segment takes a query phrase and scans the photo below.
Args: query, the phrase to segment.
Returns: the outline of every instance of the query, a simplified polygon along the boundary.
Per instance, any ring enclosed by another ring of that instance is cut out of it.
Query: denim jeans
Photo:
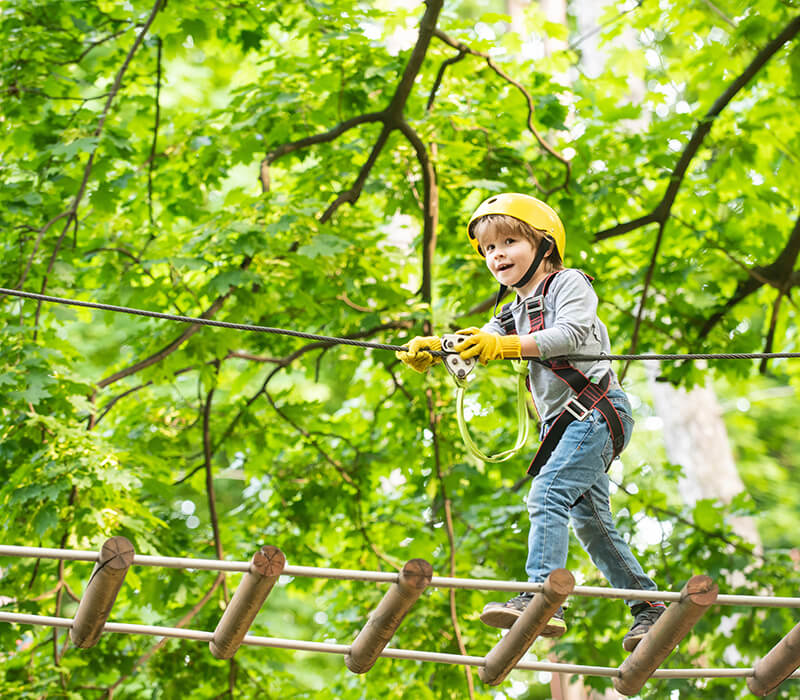
[[[627,544],[616,530],[610,510],[608,469],[613,457],[613,446],[609,428],[599,411],[595,409],[583,420],[570,423],[552,454],[532,483],[527,499],[530,523],[526,571],[530,582],[543,582],[550,572],[566,565],[569,540],[568,524],[570,519],[579,541],[613,588],[656,590],[656,585],[645,573]],[[629,441],[633,426],[630,403],[623,390],[608,391],[608,397],[619,413],[625,429],[625,445]],[[631,600],[629,605],[641,602]]]

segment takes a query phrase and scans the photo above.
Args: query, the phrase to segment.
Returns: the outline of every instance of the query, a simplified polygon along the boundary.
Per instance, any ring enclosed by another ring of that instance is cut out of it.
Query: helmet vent
[[[490,199],[485,203],[487,204],[491,204],[497,201],[497,197],[494,197]]]

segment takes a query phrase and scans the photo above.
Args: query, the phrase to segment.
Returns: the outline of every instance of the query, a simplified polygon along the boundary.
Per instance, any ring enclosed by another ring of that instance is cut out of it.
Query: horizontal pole
[[[0,555],[6,556],[27,557],[62,560],[69,561],[79,561],[96,562],[99,556],[97,551],[79,550],[70,550],[50,548],[32,547],[5,545],[0,545]]]
[[[208,642],[213,641],[213,632],[172,627],[108,622],[102,631],[110,633],[135,634]],[[346,654],[350,649],[349,645],[322,643],[250,635],[246,635],[242,643],[249,646],[331,654]],[[486,665],[483,657],[390,648],[382,651],[379,657],[479,667]],[[516,665],[515,669],[592,676],[619,677],[619,669],[612,667],[592,666],[546,662],[522,661]],[[753,667],[738,668],[682,669],[660,669],[654,672],[652,678],[694,679],[699,678],[748,678],[754,675]],[[71,618],[44,616],[0,611],[0,622],[37,626],[44,626],[70,629],[74,623]],[[800,671],[795,671],[789,678],[800,678]]]
[[[146,555],[136,554],[132,565],[245,573],[249,570],[250,562]],[[395,572],[388,572],[288,565],[284,567],[283,576],[389,583],[396,583],[399,575]],[[542,591],[542,583],[432,576],[429,587],[435,588],[537,593]],[[614,599],[678,602],[681,598],[681,592],[588,586],[574,586],[572,596]],[[0,545],[0,556],[11,556],[93,562],[98,560],[98,552]],[[800,597],[792,597],[733,595],[719,594],[714,605],[754,607],[800,608]]]

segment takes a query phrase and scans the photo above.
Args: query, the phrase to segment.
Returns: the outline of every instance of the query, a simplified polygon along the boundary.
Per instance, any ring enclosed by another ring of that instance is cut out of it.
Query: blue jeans
[[[616,530],[610,510],[608,469],[613,457],[613,446],[609,428],[599,411],[595,409],[583,420],[570,423],[552,454],[532,483],[527,499],[530,523],[526,571],[530,582],[542,582],[552,570],[566,566],[569,541],[568,523],[570,519],[578,539],[595,564],[614,588],[656,590],[656,585],[645,573],[627,544]],[[625,428],[625,445],[629,441],[633,426],[630,403],[624,391],[612,390],[607,395],[619,414]],[[639,602],[631,600],[629,606]]]

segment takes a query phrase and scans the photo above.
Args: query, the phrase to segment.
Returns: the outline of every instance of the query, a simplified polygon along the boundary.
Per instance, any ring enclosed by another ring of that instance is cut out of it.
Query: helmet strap
[[[501,283],[499,286],[493,311],[493,315],[496,316],[497,306],[498,306],[509,289],[508,286]]]
[[[515,288],[520,288],[526,285],[533,277],[545,256],[550,249],[551,243],[549,239],[544,238],[538,248],[535,256],[531,264],[528,269],[518,281],[512,285]]]
[[[528,269],[517,282],[512,285],[515,288],[520,288],[526,285],[534,276],[545,256],[550,249],[552,244],[549,238],[543,238],[531,263]],[[496,309],[505,294],[508,290],[508,286],[501,283],[499,287],[492,315],[496,315]]]

